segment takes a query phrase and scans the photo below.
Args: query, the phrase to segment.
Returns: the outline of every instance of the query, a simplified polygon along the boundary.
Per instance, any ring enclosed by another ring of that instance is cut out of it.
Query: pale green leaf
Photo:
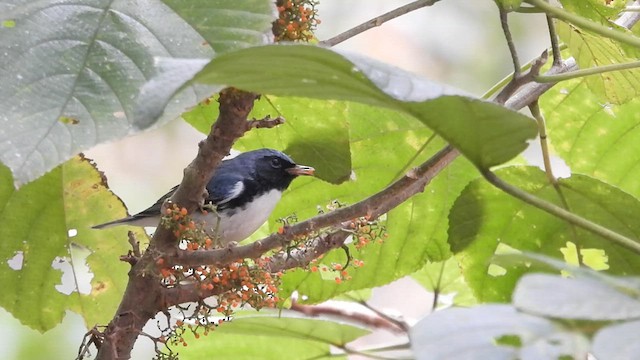
[[[548,134],[554,149],[560,157],[564,159],[573,172],[589,175],[616,186],[635,196],[640,198],[640,184],[637,180],[640,176],[640,119],[637,115],[640,111],[640,99],[636,98],[620,105],[604,104],[587,86],[583,78],[558,84],[542,97],[540,103],[547,120]]]
[[[191,336],[186,336],[189,346],[180,352],[180,359],[224,358],[277,360],[284,359],[322,359],[347,358],[340,356],[336,357],[331,350],[330,345],[341,347],[354,340],[369,333],[369,331],[349,325],[331,321],[290,317],[285,313],[283,317],[273,316],[257,316],[237,318],[220,326],[206,338],[195,339]]]
[[[593,348],[592,353],[598,359],[632,359],[640,353],[640,343],[636,341],[637,335],[640,331],[640,321],[636,321],[638,320],[612,325],[604,328],[597,332],[593,340]]]
[[[13,188],[9,169],[0,166],[0,203],[3,210],[0,215],[3,225],[0,229],[0,236],[3,240],[0,244],[0,280],[5,286],[4,291],[0,292],[0,305],[10,312],[24,324],[40,331],[51,329],[61,321],[65,311],[70,309],[82,315],[88,326],[108,322],[115,310],[126,285],[128,265],[117,260],[119,256],[127,252],[126,229],[103,232],[90,229],[91,225],[109,218],[122,217],[126,212],[122,202],[107,189],[105,179],[86,159],[74,158],[43,177],[17,190]],[[68,263],[75,273],[75,280],[82,279],[83,260],[76,249],[91,253],[85,262],[93,276],[89,294],[80,294],[77,282],[66,287],[73,291],[69,296],[62,293],[66,289],[58,288],[63,274],[55,268],[61,263]],[[140,240],[145,235],[138,234]]]
[[[634,57],[627,56],[619,43],[611,39],[595,35],[567,24],[558,23],[558,35],[567,45],[570,52],[576,60],[580,68],[585,69],[594,67],[634,61]],[[616,104],[623,104],[635,98],[640,92],[640,69],[633,69],[621,71],[607,72],[585,78],[586,83],[591,91],[602,99],[600,103],[609,102]]]
[[[547,317],[569,319],[578,319],[600,321],[623,320],[633,318],[640,318],[640,301],[629,294],[624,293],[606,283],[595,279],[581,278],[568,278],[556,275],[538,274],[529,274],[522,277],[518,283],[513,296],[513,305],[517,308],[528,313]]]
[[[583,336],[566,330],[547,319],[521,313],[509,305],[484,305],[471,308],[451,308],[436,312],[424,318],[413,327],[410,334],[412,347],[417,360],[458,360],[467,359],[526,360],[557,359],[562,356],[576,359],[585,357],[588,347],[588,340]]]

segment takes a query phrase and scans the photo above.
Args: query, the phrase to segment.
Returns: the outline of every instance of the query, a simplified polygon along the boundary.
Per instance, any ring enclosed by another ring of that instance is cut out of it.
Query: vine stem
[[[418,0],[395,9],[382,15],[371,19],[346,31],[331,38],[320,42],[319,45],[330,47],[338,44],[372,28],[380,26],[384,23],[393,19],[424,7],[431,6],[440,0]]]
[[[541,83],[556,83],[562,81],[578,78],[610,72],[632,69],[640,67],[640,61],[633,61],[633,62],[614,64],[607,65],[584,69],[577,70],[561,74],[551,75],[539,75],[534,78],[535,81]]]
[[[551,5],[544,0],[524,0],[528,3],[539,8],[548,14],[554,17],[588,30],[603,36],[635,47],[640,48],[640,38],[626,34],[626,33],[610,28],[591,21],[583,17],[576,15],[561,8]]]
[[[503,7],[498,4],[499,13],[500,21],[503,32],[512,60],[514,70],[513,75],[513,79],[517,79],[521,74],[521,68],[518,55],[513,40],[512,35],[509,28],[508,21],[507,11]]]
[[[562,58],[559,44],[558,37],[555,25],[554,20],[549,14],[546,14],[546,18],[551,45],[553,58],[553,66],[559,66],[562,62]]]
[[[544,169],[550,184],[553,186],[561,201],[563,208],[568,211],[571,211],[569,204],[553,172],[550,159],[550,153],[547,139],[546,124],[537,100],[536,99],[529,107],[531,113],[536,120],[538,125],[541,150],[544,165]],[[569,225],[574,243],[576,247],[577,264],[583,265],[583,258],[581,252],[581,243],[576,231],[574,224],[569,223]]]
[[[579,227],[605,238],[640,255],[640,244],[632,239],[583,218],[556,205],[539,198],[527,192],[504,181],[489,170],[485,169],[480,169],[481,173],[487,181],[499,189],[512,196],[520,200]]]

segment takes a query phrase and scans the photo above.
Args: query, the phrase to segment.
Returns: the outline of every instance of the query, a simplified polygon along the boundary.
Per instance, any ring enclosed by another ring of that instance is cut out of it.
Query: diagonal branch
[[[384,23],[415,10],[435,4],[438,0],[418,0],[393,10],[380,16],[371,19],[357,26],[331,38],[320,42],[320,45],[331,47],[351,38],[369,29],[380,26]]]
[[[188,266],[211,265],[221,265],[240,258],[257,258],[266,252],[280,247],[299,236],[303,236],[316,231],[364,216],[375,218],[389,211],[419,192],[423,191],[424,187],[442,170],[459,155],[458,151],[449,146],[447,146],[423,164],[415,168],[385,189],[358,203],[326,213],[288,227],[283,234],[276,233],[248,245],[211,250],[203,250],[195,252],[179,252],[175,260],[176,264]]]

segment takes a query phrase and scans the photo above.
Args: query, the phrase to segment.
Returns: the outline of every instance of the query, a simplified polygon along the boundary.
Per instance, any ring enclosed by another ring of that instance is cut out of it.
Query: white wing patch
[[[223,204],[228,202],[236,198],[244,191],[245,187],[243,181],[239,181],[234,184],[234,185],[227,197],[226,197],[219,202],[219,204]]]

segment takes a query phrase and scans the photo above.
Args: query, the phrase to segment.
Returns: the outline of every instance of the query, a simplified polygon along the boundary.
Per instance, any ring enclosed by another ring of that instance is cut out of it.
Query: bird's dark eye
[[[271,166],[274,168],[280,168],[282,167],[282,163],[280,159],[278,158],[274,158],[272,159],[271,160]]]

